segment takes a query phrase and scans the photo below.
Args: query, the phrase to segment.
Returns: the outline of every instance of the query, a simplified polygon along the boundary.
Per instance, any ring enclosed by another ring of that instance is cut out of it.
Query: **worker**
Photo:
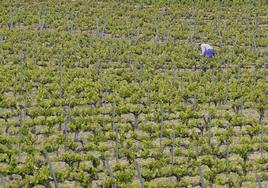
[[[201,48],[202,54],[200,55],[203,55],[205,57],[210,57],[210,58],[214,57],[215,53],[213,47],[208,44],[203,43],[201,44]]]

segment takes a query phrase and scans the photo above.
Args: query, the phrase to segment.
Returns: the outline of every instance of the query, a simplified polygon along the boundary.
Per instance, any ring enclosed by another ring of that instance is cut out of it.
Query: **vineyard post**
[[[145,8],[144,7],[144,0],[142,0],[141,3],[141,9]]]
[[[129,36],[129,29],[128,20],[128,16],[125,17],[126,29],[126,38],[130,37]]]
[[[220,17],[219,13],[220,9],[219,11],[220,7],[220,4],[216,9],[216,15],[214,19],[214,33],[218,32],[219,30],[219,23],[220,19],[219,21]]]
[[[194,35],[193,32],[194,32],[193,29],[192,22],[189,27],[190,33],[190,44],[192,45],[192,49],[194,49],[193,36]]]
[[[142,177],[142,173],[139,166],[138,162],[136,160],[134,161],[138,175],[139,181],[140,179],[141,188],[144,188],[144,179]]]
[[[71,120],[71,98],[72,97],[68,96],[68,103],[67,110],[68,108],[67,113],[68,122],[72,121]]]
[[[227,63],[227,68],[226,68],[227,70],[227,74],[225,80],[226,78],[226,89],[225,102],[226,104],[228,102],[229,92],[229,76],[228,71],[229,73],[228,64],[228,60]]]
[[[241,111],[242,116],[244,112],[244,102],[245,104],[244,100],[244,96],[242,96],[241,103],[241,107],[240,109]],[[240,127],[242,130],[242,127],[244,123],[242,120],[242,126]]]
[[[58,132],[59,131],[61,131],[62,127],[62,122],[59,122]],[[64,107],[63,109],[62,104],[60,104],[60,107],[63,111],[64,109]],[[61,116],[63,115],[62,113]]]
[[[186,26],[185,27],[186,20],[185,15],[182,19],[182,23],[181,28],[182,26],[182,31],[184,31]]]
[[[267,57],[265,52],[264,51],[263,59],[263,63],[265,71],[266,71],[267,67]],[[268,74],[266,74],[265,77],[266,81],[268,78]]]
[[[163,130],[163,112],[162,103],[161,105],[159,114],[161,119],[160,120],[160,148],[162,148],[162,144]]]
[[[65,117],[64,120],[64,128],[63,132],[64,136],[64,142],[66,142],[67,138],[67,130],[68,132],[67,127],[67,117]]]
[[[198,158],[200,153],[199,148],[199,147],[198,143],[199,145],[198,140],[199,139],[197,136],[196,141],[197,141],[194,145],[195,152],[196,158]]]
[[[212,82],[214,86],[215,82],[215,77],[214,79],[215,75],[214,76],[215,72],[214,66],[209,68],[212,70],[211,71],[210,82]]]
[[[195,16],[196,12],[194,11],[196,11],[194,7],[197,6],[197,2],[195,5],[193,1],[191,6],[192,11],[191,14],[190,27],[189,25],[190,29],[189,27],[190,31],[190,43],[192,46],[192,48],[193,52],[195,47],[193,38],[194,36],[194,32],[195,20]]]
[[[151,104],[150,93],[151,90],[150,85],[150,80],[148,80],[146,88],[146,92],[147,104],[149,108]]]
[[[173,131],[172,133],[172,138],[171,151],[171,165],[173,168],[174,164],[174,156],[175,142],[175,135]]]
[[[97,68],[97,72],[99,80],[99,88],[100,86],[99,90],[100,102],[99,100],[100,106],[102,106],[104,101],[103,96],[103,88],[102,73],[102,64],[99,58],[98,59]]]
[[[79,131],[80,133],[79,127],[78,129],[76,125],[74,136],[74,142],[80,141],[79,140]]]
[[[134,129],[137,130],[140,122],[139,121],[138,116],[139,118],[140,112],[136,112],[135,110],[134,115],[134,124],[133,122],[134,126]]]
[[[264,140],[264,123],[262,120],[260,124],[261,126],[261,145],[260,147],[261,157],[263,154]]]
[[[196,111],[197,110],[198,102],[197,96],[195,91],[193,98],[194,98],[193,105],[193,110]]]
[[[226,172],[228,175],[229,171],[229,159],[230,145],[230,141],[231,140],[227,139],[226,148]]]
[[[141,33],[139,29],[136,30],[137,33],[134,40],[134,45],[136,45],[139,39],[139,37],[140,33]]]
[[[129,68],[130,71],[134,71],[133,70],[132,64],[133,64],[131,60],[128,60]],[[131,54],[131,52],[128,53]]]
[[[176,71],[176,67],[173,66],[172,70],[173,69],[172,85],[175,87],[176,87],[177,90],[177,83],[176,85],[177,76]]]
[[[19,120],[20,124],[19,139],[19,157],[18,155],[20,161],[21,156],[22,148],[21,146],[23,142],[23,135],[22,131],[23,127],[23,118],[24,120],[23,113],[23,109],[21,109],[20,116]]]
[[[118,154],[118,144],[119,140],[118,135],[118,129],[116,124],[114,124],[115,128],[116,138],[116,143],[115,148],[116,146],[115,151],[116,161],[118,164],[118,157],[119,159]]]
[[[72,33],[73,29],[73,21],[71,20],[71,16],[67,16],[67,22],[68,32],[71,33]]]
[[[260,177],[258,176],[260,175],[256,175],[256,180],[258,187],[259,188],[263,188]]]
[[[59,188],[56,178],[54,169],[52,164],[49,158],[49,156],[47,150],[44,150],[45,155],[47,162],[49,166],[50,172],[53,179],[54,180],[55,188]]]
[[[134,6],[135,13],[133,19],[132,17],[132,21],[136,22],[134,21],[136,21],[139,9],[139,6],[137,5]]]
[[[25,87],[24,108],[26,110],[27,106],[28,106],[28,101],[27,100],[29,95],[29,89],[27,83]],[[26,113],[26,112],[25,112]],[[25,114],[26,115],[26,114]]]
[[[23,127],[24,113],[24,105],[20,105],[20,113],[19,122],[20,126],[19,137],[19,161],[21,157],[21,145],[23,141],[22,142],[23,137],[22,132]],[[20,75],[19,73],[20,77],[20,87],[21,85],[20,92],[21,97],[23,94],[23,88],[25,84],[24,82],[23,75],[23,70],[24,66],[23,55],[22,51],[20,51]]]
[[[99,21],[97,15],[96,18],[96,34],[98,38],[99,36],[99,31],[100,33],[99,28]]]
[[[44,9],[45,16],[49,15],[48,14],[48,7],[46,5]]]
[[[106,28],[106,22],[108,21],[105,20],[104,24],[103,24],[101,36],[103,38],[105,34]]]
[[[255,64],[253,74],[253,84],[252,82],[253,86],[254,87],[255,87],[257,78],[256,73],[257,75],[256,71],[257,73],[257,67]]]
[[[249,9],[246,17],[246,36],[248,36],[249,30],[250,28],[249,27],[250,19],[249,21],[250,15],[250,11]]]
[[[41,14],[39,11],[38,13],[39,27],[39,31],[42,32],[45,26],[45,19],[43,19],[41,18]]]
[[[235,55],[235,50],[237,46],[238,38],[238,37],[236,33],[235,39],[232,50],[232,56],[234,59]]]
[[[200,184],[202,188],[206,188],[204,179],[202,171],[202,168],[200,167],[198,167],[198,173],[200,178],[199,179]]]
[[[9,19],[8,24],[9,29],[13,29],[14,27],[14,17],[13,12]]]
[[[180,77],[180,81],[179,90],[181,92],[183,92],[184,86],[185,88],[185,83],[183,75],[181,73]]]
[[[60,90],[59,91],[60,95],[60,99],[62,99],[62,95],[63,93],[62,88],[62,84],[63,70],[62,71],[63,63],[63,55],[61,52],[60,59]]]
[[[33,48],[35,52],[36,52],[37,48],[37,35],[38,35],[36,31],[34,37],[34,41]],[[37,59],[36,55],[37,53],[34,53],[34,63],[37,64]]]
[[[219,24],[220,20],[220,16],[218,10],[217,12],[217,16],[218,14],[217,19],[217,30],[218,36],[220,39],[220,48],[224,47],[223,46],[223,37],[222,37],[220,29],[221,29],[220,26],[220,22]]]
[[[73,24],[71,20],[67,20],[68,30],[71,34],[73,30]]]
[[[258,57],[258,48],[256,42],[255,34],[253,31],[252,36],[253,42],[255,54],[256,56],[257,59]]]
[[[209,114],[207,118],[205,117],[203,118],[205,123],[206,129],[208,131],[209,137],[208,144],[210,148],[211,146],[211,124],[210,126],[211,120],[211,115]]]
[[[140,75],[139,73],[140,77],[139,75],[140,85],[143,83],[144,79],[143,75],[144,73],[143,65],[144,64],[140,63]]]
[[[107,98],[109,94],[109,83],[107,79],[105,82],[105,94]]]
[[[3,54],[3,37],[4,36],[0,35],[0,54]],[[5,62],[4,57],[2,57],[2,61]]]
[[[154,17],[154,26],[155,34],[155,38],[154,39],[155,43],[157,43],[159,39],[158,26],[158,21],[157,17]]]
[[[112,183],[112,188],[116,188],[115,180],[111,167],[109,163],[109,161],[106,157],[106,167],[108,171],[110,177],[111,177],[112,181],[113,185]]]
[[[112,127],[113,133],[114,131],[116,135],[115,148],[115,152],[116,162],[118,162],[118,157],[119,159],[118,154],[118,144],[119,140],[118,135],[118,130],[117,126],[115,122],[116,110],[115,112],[116,106],[115,100],[114,102],[113,100],[112,107]]]
[[[6,188],[6,186],[5,177],[1,174],[0,173],[2,187],[5,188]]]
[[[211,128],[211,118],[212,120],[211,115],[209,115],[208,118],[208,125],[207,123],[209,134],[209,139],[208,144],[210,148],[211,146],[211,135],[212,137]]]
[[[266,54],[267,53],[263,52],[263,67],[266,71],[267,67],[267,63]]]
[[[112,130],[115,131],[115,119],[116,113],[115,108],[116,110],[116,105],[115,101],[113,101],[112,106]]]
[[[169,41],[169,35],[168,31],[165,31],[164,35],[165,41],[166,46],[167,45]]]
[[[238,68],[237,77],[239,83],[240,81],[240,79],[241,75],[240,77],[241,73],[241,63],[238,64]]]
[[[100,87],[99,91],[100,99],[100,106],[102,106],[104,101],[103,96],[103,84],[101,76],[99,80]]]
[[[109,56],[110,62],[113,62],[113,56],[114,48],[111,48],[110,51],[110,55]]]
[[[21,49],[20,52],[20,75],[19,73],[20,79],[20,84],[21,88],[20,89],[20,95],[23,95],[23,87],[25,83],[24,84],[23,72],[24,68],[24,64],[23,53]]]
[[[220,25],[222,25],[220,23],[221,19],[220,21],[220,15],[219,10],[220,12],[219,8],[220,10],[221,6],[220,4],[219,7],[217,9],[217,14],[216,12],[217,16],[217,25],[216,23],[217,27],[217,33],[219,40],[220,45],[220,49],[223,49],[223,44],[224,46],[223,41],[223,37],[222,37]],[[222,59],[223,58],[220,58],[220,62]]]
[[[252,33],[253,35],[254,48],[255,48],[256,57],[258,57],[258,47],[256,42],[255,33],[257,38],[258,38],[258,34],[257,36],[258,31],[257,31],[259,27],[258,22],[258,13],[257,13],[254,19],[254,32]]]
[[[244,96],[242,96],[241,107],[241,113],[243,114],[245,106],[244,108],[245,103],[244,105],[245,102],[244,99],[245,101]]]
[[[134,71],[134,80],[136,83],[137,79],[137,71],[136,62],[134,65],[134,69],[133,67]]]
[[[194,27],[196,24],[196,19],[195,21],[196,14],[195,16],[196,12],[196,9],[198,9],[198,3],[196,2],[195,4],[192,0],[191,4],[192,8],[191,6],[192,13],[191,11],[190,30],[190,42],[192,46],[192,48],[193,52],[195,47],[194,42]],[[196,6],[197,8],[195,8]]]
[[[68,125],[67,127],[68,123],[69,122],[70,122],[71,117],[70,112],[71,110],[70,99],[69,97],[69,100],[68,104],[69,102],[67,109],[67,113],[64,118],[64,128],[63,132],[64,136],[64,140],[66,143],[68,131]]]

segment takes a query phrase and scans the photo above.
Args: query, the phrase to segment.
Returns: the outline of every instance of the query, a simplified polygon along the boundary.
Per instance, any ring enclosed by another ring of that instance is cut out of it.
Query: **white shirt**
[[[202,43],[201,45],[202,55],[204,55],[205,51],[209,49],[213,49],[213,47],[208,44]]]

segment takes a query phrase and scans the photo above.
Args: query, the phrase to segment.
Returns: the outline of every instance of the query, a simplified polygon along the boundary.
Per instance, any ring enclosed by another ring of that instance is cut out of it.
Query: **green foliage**
[[[233,187],[242,187],[244,182],[250,182],[251,187],[256,185],[256,173],[263,180],[267,180],[267,162],[265,158],[268,151],[267,138],[267,98],[268,94],[267,75],[267,53],[264,48],[268,45],[266,26],[267,26],[267,6],[264,1],[185,1],[163,0],[157,1],[131,0],[129,1],[71,1],[57,2],[38,2],[2,1],[0,8],[1,29],[0,36],[0,184],[9,187],[53,187],[53,180],[57,179],[60,186],[93,187],[139,187],[144,182],[144,187],[193,187],[197,186],[192,178],[198,177],[198,168],[202,169],[202,178],[208,187],[228,186]],[[199,42],[211,43],[217,55],[212,59],[200,56]],[[44,150],[48,151],[56,178],[52,174],[43,155]],[[106,159],[110,160],[110,166],[114,181],[107,169]],[[134,161],[138,161],[141,174],[135,168]]]

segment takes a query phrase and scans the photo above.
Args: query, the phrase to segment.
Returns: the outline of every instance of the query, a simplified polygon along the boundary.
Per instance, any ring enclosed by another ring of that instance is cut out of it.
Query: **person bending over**
[[[215,56],[215,53],[213,47],[208,44],[202,43],[201,46],[201,50],[202,54],[201,55],[205,56],[203,57],[207,57],[211,58]]]

